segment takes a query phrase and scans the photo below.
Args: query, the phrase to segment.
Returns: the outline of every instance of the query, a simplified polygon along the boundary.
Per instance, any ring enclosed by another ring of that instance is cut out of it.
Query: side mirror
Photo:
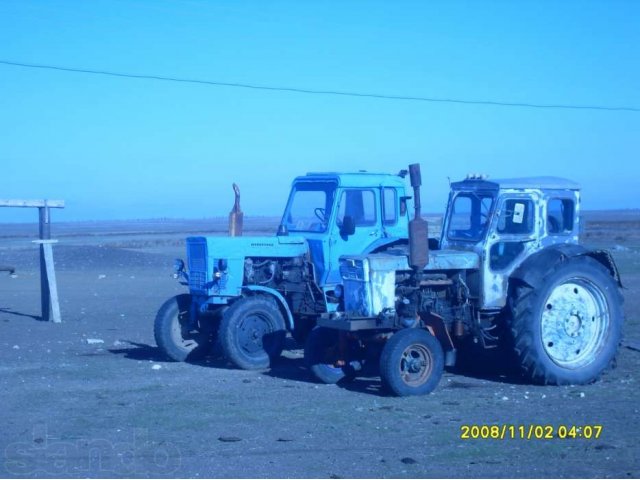
[[[409,196],[401,196],[400,199],[400,216],[405,216],[407,213],[407,200],[411,198],[413,198]]]
[[[341,235],[346,236],[354,235],[355,231],[356,225],[354,217],[349,215],[344,215],[342,226],[340,230]]]

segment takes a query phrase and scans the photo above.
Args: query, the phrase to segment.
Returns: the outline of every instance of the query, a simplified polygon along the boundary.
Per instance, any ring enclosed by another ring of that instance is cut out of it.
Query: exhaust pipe
[[[409,264],[414,270],[423,269],[428,262],[429,253],[428,242],[428,222],[421,217],[421,202],[420,197],[421,175],[419,163],[409,165],[410,182],[414,192],[414,206],[415,210],[414,217],[409,223]]]
[[[236,236],[242,236],[243,224],[243,213],[240,207],[240,190],[237,184],[233,183],[233,188],[235,196],[235,200],[234,205],[229,215],[229,236],[235,237]]]

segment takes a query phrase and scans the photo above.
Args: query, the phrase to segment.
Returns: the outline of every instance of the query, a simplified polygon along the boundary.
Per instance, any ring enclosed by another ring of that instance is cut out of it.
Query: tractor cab
[[[556,244],[577,244],[579,231],[579,213],[580,191],[577,183],[561,178],[549,177],[497,180],[489,180],[480,176],[473,176],[459,182],[452,183],[447,212],[444,219],[441,241],[441,248],[476,252],[481,259],[482,278],[481,295],[483,308],[502,308],[506,302],[508,278],[530,256],[543,248]]]
[[[319,286],[341,283],[338,260],[342,255],[355,252],[365,254],[396,243],[406,242],[408,219],[403,175],[380,174],[360,172],[343,174],[337,173],[310,173],[294,180],[289,198],[278,231],[279,235],[303,236],[307,241]]]

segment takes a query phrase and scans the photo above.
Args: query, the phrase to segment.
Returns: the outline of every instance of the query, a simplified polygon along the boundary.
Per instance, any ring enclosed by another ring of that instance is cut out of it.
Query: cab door
[[[325,284],[334,284],[341,283],[339,268],[339,257],[347,254],[356,255],[365,252],[375,242],[383,236],[381,217],[381,209],[380,188],[344,188],[339,192],[338,201],[332,227],[332,233],[329,239],[328,266]]]
[[[506,194],[500,198],[497,211],[484,250],[483,273],[482,277],[483,287],[483,308],[501,308],[506,304],[508,281],[511,274],[530,253],[539,248],[539,237],[536,233],[539,228],[539,195],[533,192],[525,194],[518,193]]]

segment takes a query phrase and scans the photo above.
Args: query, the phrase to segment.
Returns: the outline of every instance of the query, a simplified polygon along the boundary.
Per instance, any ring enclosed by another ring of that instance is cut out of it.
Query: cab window
[[[490,194],[467,193],[463,193],[456,196],[453,203],[450,214],[448,230],[448,239],[471,241],[477,242],[483,238],[486,232],[493,202],[493,198]]]
[[[300,183],[296,185],[291,197],[282,222],[287,226],[288,230],[302,232],[322,232],[326,231],[328,220],[330,216],[335,193],[335,183],[307,182],[309,183]]]
[[[535,214],[533,201],[529,199],[518,198],[516,199],[507,199],[503,202],[497,224],[497,232],[502,236],[506,237],[504,241],[500,241],[492,245],[489,254],[490,268],[495,271],[504,270],[513,264],[514,260],[524,252],[525,248],[525,244],[534,230],[535,222]],[[518,239],[519,234],[524,238]]]
[[[337,222],[338,226],[342,226],[344,217],[348,215],[353,218],[356,226],[372,226],[376,224],[377,216],[375,198],[375,194],[373,190],[357,189],[349,189],[342,192],[340,200],[337,218]]]
[[[553,235],[564,235],[569,234],[573,231],[574,223],[574,201],[571,199],[565,199],[555,198],[549,200],[547,206],[547,216],[546,223],[547,233]]]
[[[383,188],[383,225],[393,225],[397,223],[397,212],[396,208],[397,202],[397,197],[396,190],[392,188]]]
[[[534,222],[533,201],[525,199],[506,199],[503,205],[498,221],[497,232],[501,234],[528,234],[533,232]]]

